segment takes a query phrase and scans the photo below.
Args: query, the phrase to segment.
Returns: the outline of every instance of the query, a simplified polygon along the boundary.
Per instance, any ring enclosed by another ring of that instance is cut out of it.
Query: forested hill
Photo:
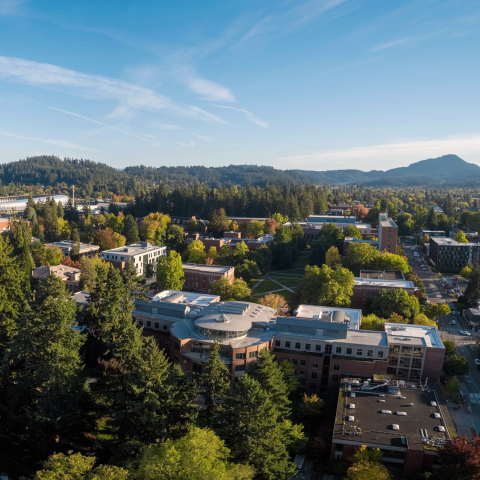
[[[162,181],[168,184],[183,185],[198,183],[205,183],[212,187],[228,186],[233,185],[244,186],[248,185],[265,187],[268,184],[283,184],[287,183],[306,184],[310,184],[314,183],[309,177],[295,170],[279,170],[272,167],[251,165],[232,165],[224,167],[213,167],[195,166],[185,167],[181,166],[175,167],[147,167],[141,166],[128,167],[124,170],[128,174],[148,181],[158,183]]]

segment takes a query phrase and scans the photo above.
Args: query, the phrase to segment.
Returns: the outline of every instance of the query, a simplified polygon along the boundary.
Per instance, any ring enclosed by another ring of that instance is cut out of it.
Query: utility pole
[[[73,205],[75,205],[75,185],[72,186],[73,190]]]

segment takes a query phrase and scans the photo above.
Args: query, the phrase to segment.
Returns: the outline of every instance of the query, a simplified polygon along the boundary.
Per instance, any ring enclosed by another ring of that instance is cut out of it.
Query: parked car
[[[456,325],[456,322],[457,321],[453,320],[449,323],[452,325]]]
[[[469,332],[465,331],[461,331],[459,332],[461,335],[470,336],[471,334]]]
[[[480,359],[476,358],[478,359],[475,359],[475,364],[478,366],[480,366]]]

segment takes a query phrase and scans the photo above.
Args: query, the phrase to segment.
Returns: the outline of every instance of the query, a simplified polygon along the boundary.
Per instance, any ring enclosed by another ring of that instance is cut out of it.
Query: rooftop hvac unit
[[[437,405],[437,404],[435,401],[431,401],[431,406],[436,407]]]
[[[397,424],[393,424],[392,427],[393,430],[399,430],[399,425]]]
[[[379,401],[378,399],[378,402],[383,403],[385,403],[385,400],[384,399],[380,399]]]
[[[401,416],[407,416],[407,413],[405,412],[396,412],[396,415]]]
[[[392,411],[388,410],[381,410],[381,411],[382,414],[386,414],[391,415],[392,413]]]
[[[356,397],[356,393],[355,392],[351,392],[350,396],[352,397]]]
[[[445,432],[446,430],[444,426],[438,426],[437,429],[439,432]]]
[[[348,408],[353,409],[355,408],[355,404],[348,404]]]
[[[353,422],[355,418],[354,416],[348,416],[347,419],[347,421]]]
[[[434,413],[433,416],[435,418],[440,419],[441,417],[442,416],[438,413]]]

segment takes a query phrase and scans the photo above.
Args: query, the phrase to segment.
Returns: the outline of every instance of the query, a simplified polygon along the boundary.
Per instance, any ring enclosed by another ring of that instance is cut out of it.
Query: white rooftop
[[[354,277],[354,285],[375,286],[379,286],[397,288],[415,288],[413,281],[390,279],[377,279]]]
[[[106,254],[121,254],[127,256],[147,253],[161,249],[167,251],[165,246],[152,245],[147,242],[139,242],[141,243],[128,245],[123,247],[119,247],[103,251],[102,256]]]
[[[223,266],[213,265],[209,266],[204,264],[182,263],[183,269],[186,270],[194,270],[198,271],[207,272],[224,273],[229,271],[231,269],[235,267],[231,266]]]
[[[403,343],[406,339],[410,339],[412,345],[420,343],[427,347],[445,348],[436,327],[417,325],[389,323],[385,323],[385,331],[388,335],[389,343]]]
[[[152,298],[152,302],[166,301],[172,303],[180,303],[196,307],[205,307],[213,302],[217,302],[221,299],[219,296],[182,291],[174,290],[164,290],[156,295]]]
[[[299,318],[303,318],[320,319],[331,312],[345,312],[345,320],[349,320],[349,330],[359,330],[361,322],[362,314],[361,309],[352,309],[346,308],[325,306],[309,305],[305,305],[301,304],[297,309],[294,315]],[[335,321],[334,316],[332,316],[332,321]]]

